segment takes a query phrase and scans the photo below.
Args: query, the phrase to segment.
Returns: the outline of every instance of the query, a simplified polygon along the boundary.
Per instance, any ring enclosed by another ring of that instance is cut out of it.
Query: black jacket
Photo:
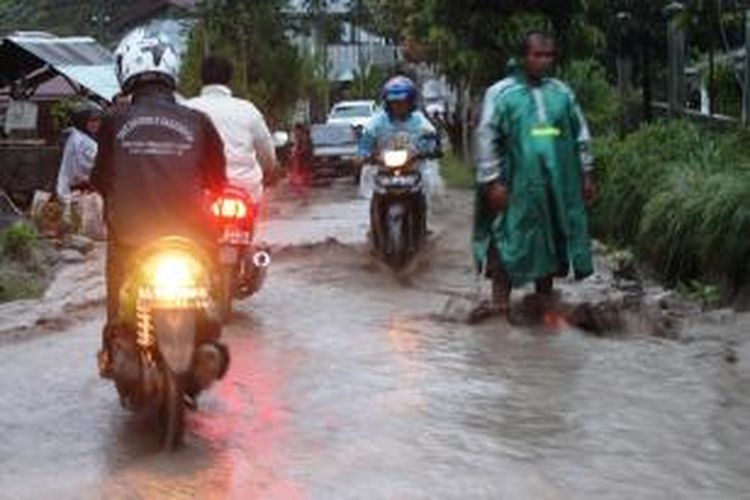
[[[201,113],[178,105],[171,94],[153,92],[135,96],[133,104],[104,118],[99,134],[99,150],[90,181],[105,199],[105,215],[111,238],[116,243],[131,245],[143,245],[165,236],[183,236],[209,243],[213,236],[209,216],[205,208],[204,189],[218,189],[226,183],[226,168],[222,142],[210,119]]]

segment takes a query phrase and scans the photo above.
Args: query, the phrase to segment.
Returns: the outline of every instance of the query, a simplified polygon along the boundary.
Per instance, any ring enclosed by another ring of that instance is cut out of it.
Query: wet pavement
[[[397,279],[372,262],[365,241],[367,207],[344,186],[320,193],[310,206],[284,204],[264,229],[264,236],[278,250],[263,292],[242,303],[226,335],[234,359],[227,377],[201,398],[199,411],[189,414],[187,446],[174,455],[163,455],[150,420],[121,410],[113,387],[97,377],[94,358],[103,314],[97,307],[86,312],[75,326],[59,331],[48,328],[29,334],[25,340],[0,341],[0,498],[148,498],[327,499],[331,498],[646,499],[750,499],[750,348],[737,343],[738,363],[728,363],[717,331],[750,332],[750,319],[737,316],[711,324],[697,324],[682,343],[638,334],[599,339],[571,329],[513,328],[500,319],[473,326],[440,320],[439,313],[452,296],[470,293],[474,286],[467,249],[469,197],[453,195],[434,216],[435,239],[424,266],[409,279]]]

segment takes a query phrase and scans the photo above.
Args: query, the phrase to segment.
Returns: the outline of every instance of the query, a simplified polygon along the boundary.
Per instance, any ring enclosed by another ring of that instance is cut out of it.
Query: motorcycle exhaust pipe
[[[265,269],[270,266],[272,261],[271,256],[267,251],[257,251],[252,258],[253,265],[258,269]]]

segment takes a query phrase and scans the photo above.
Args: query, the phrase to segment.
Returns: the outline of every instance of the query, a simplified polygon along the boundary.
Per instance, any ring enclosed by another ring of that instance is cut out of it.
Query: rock
[[[585,331],[598,335],[620,332],[624,330],[624,321],[621,314],[621,308],[614,303],[604,302],[594,303],[587,302],[576,305],[568,314],[567,317],[569,323]]]
[[[710,324],[719,325],[726,324],[737,315],[734,310],[727,308],[722,309],[718,309],[706,312],[703,315],[703,320]]]
[[[662,313],[661,315],[651,319],[652,327],[652,333],[654,336],[668,339],[677,340],[680,336],[683,324],[682,318],[670,313]]]
[[[724,355],[724,359],[727,363],[734,364],[738,362],[739,360],[739,356],[735,349],[729,348],[728,347],[725,351]]]
[[[82,254],[86,254],[90,252],[94,249],[94,244],[93,240],[87,237],[82,235],[78,235],[74,234],[67,237],[64,243],[64,248],[69,249],[76,250]]]
[[[592,252],[596,255],[605,255],[607,254],[609,250],[606,244],[598,240],[593,240],[592,243]]]
[[[76,250],[70,249],[65,249],[60,252],[60,257],[63,262],[68,264],[81,263],[86,260],[82,253]]]

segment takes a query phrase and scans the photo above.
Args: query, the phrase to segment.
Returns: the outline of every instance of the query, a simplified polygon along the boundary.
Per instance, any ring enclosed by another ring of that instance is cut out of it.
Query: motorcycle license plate
[[[237,247],[229,246],[222,246],[219,251],[219,259],[222,264],[232,264],[236,263],[239,257],[239,250]]]
[[[415,186],[418,182],[418,177],[415,175],[402,175],[400,176],[384,176],[378,179],[378,181],[382,187],[389,188],[411,188]]]
[[[241,245],[246,246],[250,245],[251,241],[251,236],[250,232],[246,231],[239,230],[233,229],[227,229],[224,233],[222,238],[221,243],[231,245]]]

